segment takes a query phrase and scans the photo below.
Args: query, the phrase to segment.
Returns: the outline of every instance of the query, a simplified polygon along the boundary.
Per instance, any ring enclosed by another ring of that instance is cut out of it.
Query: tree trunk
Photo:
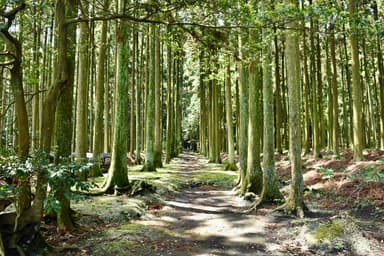
[[[174,138],[174,121],[173,123],[174,117],[174,113],[173,90],[173,80],[172,82],[173,77],[172,75],[173,71],[173,67],[172,62],[173,64],[172,55],[172,49],[170,44],[168,44],[167,47],[167,65],[168,71],[167,76],[167,119],[166,142],[166,163],[169,163],[174,156],[174,147],[173,149],[174,142],[173,144]],[[171,32],[170,27],[168,27],[168,32]]]
[[[338,112],[339,114],[338,106],[337,73],[336,51],[335,40],[335,35],[333,31],[332,32],[330,40],[330,53],[332,69],[332,78],[331,82],[332,88],[332,92],[333,110],[332,108],[333,114],[333,126],[331,127],[333,136],[332,137],[333,141],[332,142],[332,150],[335,156],[338,157],[339,155],[339,127]]]
[[[259,113],[261,112],[260,103],[261,95],[260,88],[262,83],[261,76],[261,71],[260,66],[256,65],[256,60],[252,59],[249,68],[249,88],[248,111],[249,115],[248,124],[248,146],[247,165],[246,182],[241,189],[242,193],[251,192],[259,194],[262,190],[262,172],[260,164],[260,142],[262,125],[261,123],[262,121]]]
[[[148,36],[150,37],[149,42],[149,75],[148,92],[146,100],[146,109],[145,144],[146,144],[145,151],[145,162],[143,167],[143,171],[156,171],[154,160],[154,136],[155,104],[155,87],[156,89],[155,80],[155,74],[156,66],[155,62],[156,34],[156,25],[152,24],[150,26],[150,31]]]
[[[377,36],[376,38],[377,56],[378,80],[379,96],[379,102],[380,124],[380,130],[379,134],[380,138],[380,145],[381,149],[384,149],[384,66],[383,62],[382,43],[379,32],[380,30],[380,25],[377,25],[376,30]],[[378,5],[379,1],[378,0],[376,1],[372,1],[372,5],[373,13],[375,21],[379,21]]]
[[[298,27],[298,21],[293,20],[288,23],[288,28],[293,28],[286,32],[286,52],[288,72],[287,71],[288,81],[288,93],[289,115],[289,147],[291,166],[291,182],[289,195],[285,204],[278,208],[286,211],[295,213],[302,217],[304,213],[305,208],[303,194],[304,185],[303,182],[301,156],[301,127],[297,124],[300,124],[301,106],[300,77],[300,62],[299,41],[297,29]],[[286,4],[292,4],[297,5],[297,0],[286,0]]]
[[[23,79],[22,58],[22,46],[19,40],[8,32],[10,26],[5,25],[0,28],[0,35],[5,42],[6,48],[9,53],[12,54],[13,60],[12,66],[10,69],[10,86],[15,102],[15,112],[16,120],[15,127],[17,131],[16,143],[14,144],[18,158],[22,163],[27,159],[29,151],[29,136],[28,117],[25,99],[24,96]],[[16,196],[16,201],[15,205],[17,218],[15,220],[14,232],[21,229],[18,225],[18,219],[23,217],[23,215],[27,215],[26,210],[30,208],[31,200],[31,196],[29,178],[17,177],[18,189]],[[17,13],[21,10],[25,8],[25,4],[23,2],[18,8],[22,8],[14,14],[14,16],[7,18],[10,25],[14,20]]]
[[[276,151],[280,154],[282,154],[282,137],[281,133],[282,125],[282,115],[281,96],[280,73],[279,56],[278,37],[276,34],[274,37],[275,54],[274,59],[275,57],[275,74],[274,72],[275,78],[275,98],[276,120]]]
[[[89,43],[89,22],[81,22],[79,26],[80,26],[79,42],[79,74],[77,90],[76,115],[76,122],[75,145],[75,149],[76,159],[80,161],[85,161],[88,147],[88,96],[89,80],[88,82],[89,74],[89,54],[88,50],[90,46]],[[82,1],[84,15],[88,15],[88,3]]]
[[[231,74],[230,57],[228,57],[227,71],[226,73],[225,92],[225,96],[226,118],[227,128],[228,150],[228,162],[225,168],[227,170],[235,170],[237,169],[234,158],[234,145],[233,132],[232,111],[232,106],[231,85]]]
[[[242,36],[238,36],[238,43],[239,53],[238,51],[240,61],[239,66],[239,128],[239,150],[238,148],[240,170],[239,179],[239,189],[238,193],[244,196],[246,189],[247,156],[248,142],[248,91],[248,78],[246,72],[244,57],[244,53],[242,47],[242,43],[243,39]]]
[[[39,137],[39,122],[40,124],[39,116],[40,118],[39,111],[40,93],[39,82],[41,78],[40,73],[40,49],[39,51],[40,45],[40,37],[42,32],[41,25],[41,18],[40,11],[37,11],[36,4],[33,7],[33,12],[36,17],[33,22],[33,62],[32,66],[33,82],[33,86],[34,96],[32,102],[32,118],[31,141],[31,148],[36,149],[40,146],[38,145]]]
[[[141,99],[142,101],[141,94],[141,85],[142,79],[136,83],[136,88],[135,92],[136,96],[135,103],[136,118],[135,135],[135,153],[136,155],[135,160],[135,164],[141,164],[142,161],[141,156],[141,135],[142,125],[141,104]],[[139,56],[138,47],[138,32],[136,31],[134,40],[136,41],[136,47],[137,59],[139,59],[138,54]],[[143,50],[141,50],[142,54]],[[143,46],[143,41],[142,44]]]
[[[303,34],[303,62],[304,81],[303,85],[304,89],[304,110],[305,114],[304,121],[305,119],[304,134],[305,132],[304,139],[304,154],[308,154],[310,151],[310,142],[311,144],[310,137],[310,117],[309,96],[310,98],[309,91],[310,81],[308,71],[308,67],[307,60],[308,50],[306,36],[306,32],[304,29]]]
[[[358,0],[349,0],[349,4],[348,9],[352,20],[350,22],[351,27],[350,42],[350,46],[352,58],[352,88],[353,110],[353,146],[354,160],[359,161],[363,160],[363,150],[364,146],[363,141],[362,118],[362,90],[360,72],[359,54],[358,43],[358,29],[356,26],[354,19],[356,19],[358,4]]]
[[[55,144],[56,148],[55,157],[55,162],[58,163],[61,157],[69,157],[71,153],[73,120],[73,113],[72,109],[73,103],[74,78],[75,66],[75,58],[76,26],[72,24],[67,27],[67,37],[66,60],[65,64],[67,71],[67,78],[65,86],[61,91],[57,99],[57,104],[55,120]],[[74,229],[74,225],[70,210],[70,198],[67,197],[70,193],[70,188],[62,187],[55,195],[60,203],[61,208],[57,215],[58,231],[70,231]],[[67,17],[74,17],[76,5],[66,7]]]
[[[264,135],[263,145],[263,172],[262,191],[259,199],[256,203],[256,205],[266,202],[271,202],[282,199],[283,197],[279,190],[278,181],[275,169],[275,160],[274,149],[275,145],[274,140],[274,105],[273,94],[272,71],[272,42],[268,41],[263,54],[263,117],[264,130],[263,137]],[[268,29],[265,29],[263,38],[268,38],[272,31]]]
[[[161,94],[162,96],[161,87],[160,74],[161,70],[160,61],[160,30],[159,26],[155,26],[155,38],[153,39],[155,42],[155,71],[154,69],[155,75],[155,90],[154,95],[155,99],[155,111],[154,116],[155,114],[154,135],[154,162],[155,168],[162,167],[162,149],[161,126],[162,111],[161,98]]]
[[[320,129],[319,125],[321,112],[319,112],[318,95],[318,90],[317,83],[318,83],[316,75],[317,74],[316,69],[316,58],[315,53],[316,49],[315,40],[315,32],[316,28],[315,23],[311,17],[310,42],[311,51],[310,56],[310,71],[311,77],[312,99],[312,136],[313,140],[312,144],[313,152],[312,152],[314,157],[320,157],[320,143],[321,145],[320,138]],[[312,1],[309,2],[312,4]]]
[[[130,51],[129,42],[129,23],[126,21],[121,21],[118,26],[116,35],[117,45],[117,50],[116,77],[117,81],[116,85],[114,101],[114,113],[113,124],[114,130],[112,140],[112,148],[111,163],[105,183],[102,191],[105,192],[112,189],[127,189],[129,185],[127,165],[127,151],[128,129],[128,94],[129,80],[128,73],[126,69],[128,65]],[[124,4],[124,0],[119,2],[119,8],[123,8]]]
[[[100,154],[103,153],[104,132],[103,125],[103,118],[108,118],[103,116],[104,112],[104,97],[106,84],[105,81],[105,64],[107,37],[107,21],[102,21],[101,28],[101,33],[99,53],[97,64],[98,70],[97,69],[96,88],[95,108],[94,127],[94,136],[93,151],[94,163],[95,165],[92,169],[90,176],[94,177],[102,175],[100,165],[101,167],[101,159]],[[109,0],[104,0],[104,11],[108,11]]]
[[[135,95],[136,83],[136,74],[137,52],[136,50],[137,46],[137,39],[136,35],[137,33],[136,28],[136,24],[133,24],[132,27],[132,59],[131,83],[130,92],[130,129],[129,152],[133,154],[134,154],[135,144],[135,140],[136,140],[135,136],[135,132],[136,126],[135,128],[136,120],[135,101],[136,93]],[[137,156],[136,154],[135,159]]]

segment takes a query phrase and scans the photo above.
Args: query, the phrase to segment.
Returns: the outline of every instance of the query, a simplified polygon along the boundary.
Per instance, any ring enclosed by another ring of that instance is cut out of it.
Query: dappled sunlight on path
[[[249,202],[245,201],[234,195],[231,191],[209,186],[203,186],[180,191],[174,194],[165,202],[165,206],[162,210],[148,214],[144,220],[135,221],[135,223],[147,225],[157,225],[165,227],[171,231],[173,236],[183,240],[188,252],[184,255],[273,255],[288,255],[275,250],[278,246],[277,241],[273,241],[266,236],[266,226],[274,217],[258,216],[251,214],[245,214],[244,210],[249,206]],[[208,164],[206,159],[196,154],[187,153],[182,155],[171,163],[172,166],[176,166],[175,172],[180,172],[181,175],[191,175],[202,170],[207,171],[215,171],[222,170],[222,166],[215,164]],[[168,255],[178,255],[178,253],[167,248]],[[153,255],[162,255],[160,247],[158,254],[155,251]]]

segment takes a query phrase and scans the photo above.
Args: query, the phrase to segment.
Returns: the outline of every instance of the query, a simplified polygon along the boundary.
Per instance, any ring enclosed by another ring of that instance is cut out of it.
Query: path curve
[[[281,249],[281,243],[270,233],[276,219],[271,216],[248,214],[243,213],[249,203],[236,196],[229,190],[208,186],[201,186],[194,188],[179,191],[166,200],[165,207],[158,211],[150,211],[144,220],[134,221],[138,224],[160,226],[169,230],[172,235],[173,240],[168,241],[172,246],[155,247],[152,255],[245,255],[291,255],[287,251]],[[208,164],[206,159],[196,154],[190,153],[184,153],[171,164],[178,167],[178,171],[183,175],[193,176],[194,172],[202,169],[207,170],[218,167],[213,164]],[[284,220],[279,224],[284,226]]]

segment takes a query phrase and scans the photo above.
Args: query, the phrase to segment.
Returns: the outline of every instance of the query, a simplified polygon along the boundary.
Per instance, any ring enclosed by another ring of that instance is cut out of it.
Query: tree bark
[[[93,137],[94,137],[93,149],[93,153],[95,166],[90,174],[93,177],[100,176],[102,175],[100,165],[101,167],[101,160],[100,155],[103,151],[104,133],[103,120],[104,116],[104,97],[106,84],[105,81],[105,68],[106,60],[105,62],[106,55],[107,33],[107,21],[102,21],[101,28],[100,48],[99,49],[98,63],[97,67],[98,67],[96,83],[96,93],[95,106],[94,131]],[[108,11],[109,0],[104,0],[104,11]]]
[[[332,81],[331,79],[332,87],[332,92],[333,110],[332,108],[333,114],[333,126],[331,127],[333,136],[332,137],[333,141],[332,142],[332,149],[335,156],[338,157],[339,155],[339,135],[338,112],[339,114],[338,107],[338,99],[337,78],[337,69],[336,54],[335,35],[333,31],[332,32],[330,40],[330,53],[332,69]]]
[[[227,128],[228,150],[228,160],[227,164],[225,168],[227,170],[235,170],[237,169],[234,158],[234,145],[233,132],[232,111],[232,106],[231,85],[231,72],[230,57],[228,57],[228,61],[226,73],[225,92],[225,96],[226,118]]]
[[[302,172],[301,151],[301,127],[297,124],[300,124],[301,106],[300,77],[300,62],[299,41],[297,29],[299,26],[297,21],[293,20],[288,23],[288,28],[294,29],[286,31],[286,52],[288,72],[287,71],[288,81],[288,93],[289,115],[289,151],[291,166],[291,182],[289,195],[285,204],[277,209],[282,209],[288,212],[295,213],[301,217],[304,216],[305,204],[304,206],[303,190],[304,188]],[[288,4],[292,4],[296,5],[298,4],[296,0],[284,0]]]
[[[160,30],[159,26],[155,26],[155,38],[153,39],[155,42],[155,71],[154,69],[155,75],[155,90],[154,95],[155,99],[155,111],[154,116],[155,114],[154,135],[154,162],[155,168],[162,167],[162,150],[161,121],[162,115],[161,94],[162,96],[161,87],[160,74],[161,70],[160,61]]]
[[[245,64],[245,51],[243,48],[243,37],[239,35],[238,37],[239,61],[240,59],[239,68],[239,130],[239,150],[238,148],[240,171],[239,175],[238,188],[239,188],[238,193],[244,196],[246,189],[246,183],[247,161],[248,137],[248,91],[248,79]]]
[[[156,25],[152,24],[150,26],[150,31],[148,36],[150,37],[149,42],[149,75],[148,92],[146,100],[146,110],[145,143],[146,145],[145,150],[145,162],[143,167],[143,171],[156,171],[154,160],[154,131],[155,109],[155,86],[156,88],[155,81],[155,49]]]
[[[350,42],[350,46],[352,58],[352,88],[353,110],[353,146],[354,160],[359,161],[363,160],[363,151],[364,145],[363,141],[362,118],[362,91],[360,71],[359,55],[358,42],[358,28],[357,28],[354,20],[356,19],[358,4],[358,0],[349,0],[348,8],[351,18],[350,24],[351,26]]]
[[[274,149],[275,145],[274,136],[274,105],[273,94],[272,71],[272,42],[268,41],[263,53],[263,85],[262,89],[263,93],[263,126],[264,130],[263,137],[264,137],[263,144],[263,172],[262,191],[259,200],[255,202],[255,207],[265,202],[271,202],[283,199],[283,197],[279,190],[278,181],[275,169],[275,160]],[[264,30],[263,37],[268,38],[271,32],[268,28]]]
[[[241,185],[243,185],[241,189],[242,193],[240,194],[244,194],[247,192],[251,192],[259,194],[262,190],[262,172],[260,164],[260,142],[262,125],[261,124],[262,121],[260,117],[261,108],[260,106],[261,92],[260,92],[262,84],[261,75],[261,71],[260,66],[256,64],[256,60],[252,58],[249,67],[249,87],[248,110],[249,115],[248,124],[248,144],[247,165],[246,182]]]
[[[88,149],[88,105],[89,75],[89,54],[88,50],[90,46],[89,43],[89,26],[88,22],[81,22],[79,26],[80,26],[79,42],[79,72],[77,90],[76,115],[76,122],[75,145],[75,149],[76,159],[83,162],[86,158],[86,154]],[[84,15],[88,16],[88,4],[83,0],[82,2]]]

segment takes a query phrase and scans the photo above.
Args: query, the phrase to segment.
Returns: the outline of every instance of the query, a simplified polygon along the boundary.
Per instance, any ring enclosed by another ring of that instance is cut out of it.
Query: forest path
[[[76,245],[73,253],[63,255],[92,256],[213,256],[296,255],[384,255],[383,239],[374,238],[376,234],[382,234],[383,220],[376,218],[366,218],[359,222],[345,211],[336,211],[326,212],[316,211],[316,201],[311,206],[312,214],[301,219],[271,211],[268,206],[250,213],[244,211],[249,208],[250,203],[235,195],[229,186],[236,178],[236,174],[230,171],[224,171],[222,164],[210,164],[206,158],[194,153],[186,152],[154,173],[146,173],[134,172],[131,167],[130,179],[148,179],[159,185],[174,188],[162,193],[132,197],[125,194],[117,195],[106,195],[90,198],[77,204],[75,209],[83,216],[79,222],[85,224],[88,230],[79,237],[67,241]],[[61,237],[61,247],[66,241]],[[225,183],[227,187],[217,186]]]
[[[249,214],[243,213],[250,203],[234,195],[232,191],[218,187],[208,186],[201,186],[189,189],[184,189],[173,194],[165,202],[165,206],[161,209],[151,209],[143,219],[135,221],[136,224],[165,228],[168,236],[150,241],[146,241],[146,246],[152,248],[151,252],[142,255],[289,255],[282,241],[278,241],[272,230],[278,222],[281,228],[288,224],[287,218],[278,220],[272,216]],[[192,178],[195,172],[214,170],[223,166],[208,163],[207,159],[199,155],[191,153],[182,153],[180,157],[171,162],[176,171],[187,179]]]

